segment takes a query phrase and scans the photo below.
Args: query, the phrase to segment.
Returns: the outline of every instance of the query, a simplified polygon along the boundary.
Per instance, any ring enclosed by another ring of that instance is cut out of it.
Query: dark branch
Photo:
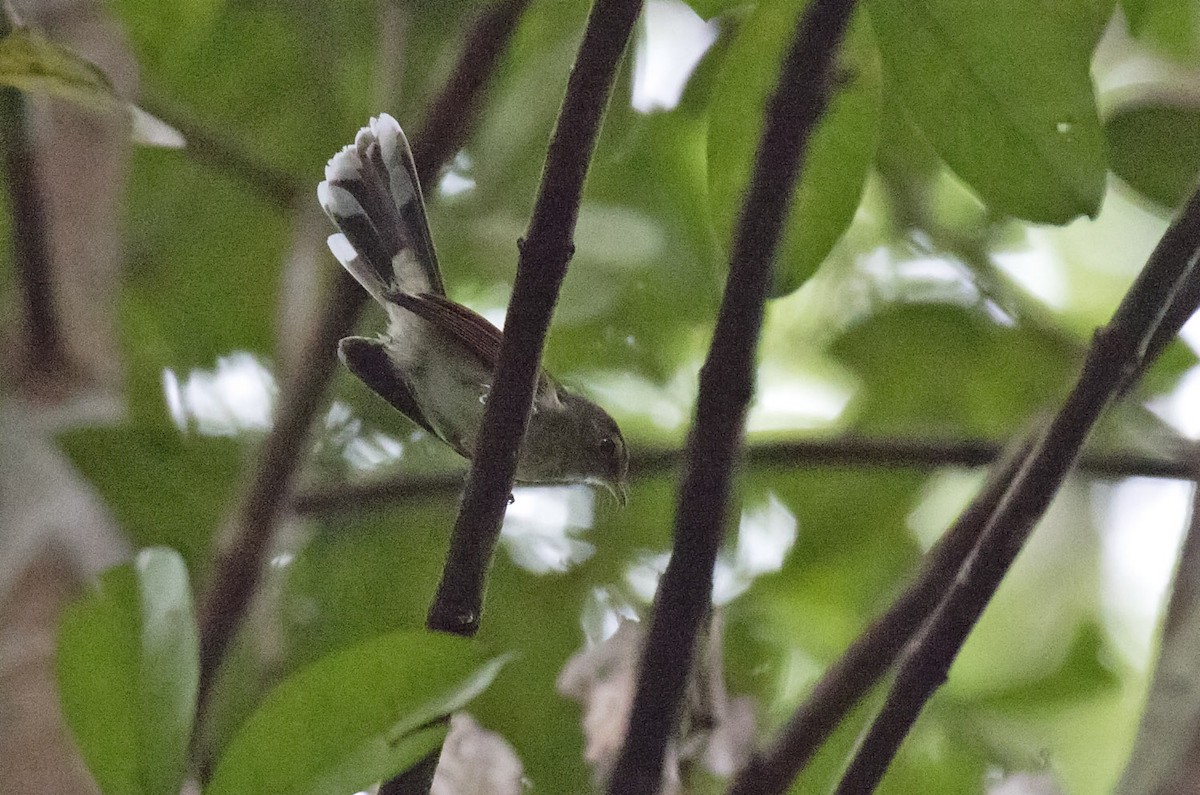
[[[729,795],[778,795],[784,793],[845,716],[882,677],[933,612],[941,598],[971,552],[1032,445],[1028,441],[998,461],[981,491],[927,555],[921,573],[881,617],[872,623],[825,673],[767,750],[755,756],[737,776]]]
[[[752,444],[745,449],[743,459],[747,465],[757,467],[858,467],[903,468],[925,470],[946,467],[972,468],[991,464],[1003,451],[998,443],[977,439],[947,441],[845,436],[836,438]],[[340,512],[381,509],[411,501],[453,497],[461,491],[464,473],[454,471],[441,473],[403,474],[351,484],[315,485],[301,491],[292,503],[293,510],[302,515],[326,515]],[[1186,461],[1129,454],[1084,455],[1079,468],[1096,478],[1145,477],[1191,479],[1195,476]],[[682,451],[675,448],[637,450],[631,454],[630,477],[634,480],[674,471],[683,459]]]
[[[447,562],[427,620],[430,629],[469,636],[477,631],[483,603],[484,584],[515,475],[519,445],[526,429],[547,331],[573,249],[572,241],[585,177],[619,63],[642,5],[641,0],[596,0],[591,10],[548,150],[537,199],[525,238],[519,245],[518,269],[507,313],[498,364],[475,449],[487,452],[474,457],[451,540]]]
[[[1138,372],[1132,375],[1125,387],[1130,387],[1159,356],[1177,336],[1182,328],[1200,307],[1200,280],[1190,280],[1175,295],[1160,324],[1147,346],[1143,365]]]
[[[39,190],[33,150],[28,136],[25,98],[17,89],[0,87],[0,140],[3,146],[12,221],[12,242],[15,270],[21,297],[23,321],[22,369],[27,373],[53,376],[63,374],[68,365],[64,334],[54,295],[51,259],[44,204]],[[8,22],[2,22],[5,34],[9,26]]]
[[[289,213],[310,186],[286,171],[269,164],[247,150],[239,143],[220,135],[180,109],[153,97],[142,97],[139,102],[144,109],[179,131],[186,140],[185,152],[198,162],[223,172],[251,189],[261,197]]]
[[[1094,424],[1111,399],[1152,362],[1147,352],[1177,296],[1190,294],[1200,271],[1195,265],[1200,246],[1200,195],[1198,191],[1171,225],[1107,326],[1097,331],[1077,383],[1019,471],[984,532],[980,544],[968,560],[953,587],[901,665],[890,693],[836,790],[843,795],[873,792],[926,702],[946,678],[952,662],[1069,471]]]
[[[335,350],[339,339],[351,333],[366,295],[343,269],[337,269],[332,289],[321,312],[320,319],[290,380],[284,385],[275,423],[263,444],[243,498],[235,515],[232,538],[219,551],[213,574],[200,602],[199,615],[201,635],[201,705],[228,644],[247,611],[259,580],[279,512],[289,502],[293,482],[303,460],[313,419],[322,405],[324,393],[336,366]],[[473,119],[483,91],[527,3],[522,0],[504,0],[484,13],[466,38],[454,76],[445,90],[466,117]],[[456,122],[451,129],[439,129],[431,124],[444,115],[430,114],[431,122],[421,129],[415,141],[437,141],[418,145],[414,154],[418,172],[425,182],[432,180],[448,158],[464,144],[469,127]],[[438,108],[448,101],[439,95],[432,107]],[[481,51],[475,48],[481,39],[491,43]],[[462,77],[461,72],[474,73],[472,78]]]
[[[678,499],[673,551],[656,596],[624,744],[606,789],[610,795],[652,795],[660,790],[666,747],[676,729],[701,627],[710,611],[713,568],[724,533],[732,471],[741,449],[746,412],[752,395],[755,360],[765,304],[772,279],[775,253],[809,140],[826,106],[832,66],[854,6],[853,0],[815,0],[803,12],[781,67],[778,83],[766,107],[763,135],[757,150],[751,180],[733,240],[728,277],[708,356],[701,370],[697,408],[688,442]]]

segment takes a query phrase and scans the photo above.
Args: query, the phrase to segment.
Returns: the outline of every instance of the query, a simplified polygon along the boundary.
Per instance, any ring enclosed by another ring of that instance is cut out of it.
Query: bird
[[[339,231],[329,236],[326,244],[339,263],[384,310],[388,320],[386,331],[374,337],[352,336],[340,340],[337,353],[341,362],[371,390],[418,425],[469,460],[478,452],[476,444],[502,341],[502,331],[478,313],[448,298],[433,246],[420,185],[409,143],[395,118],[382,112],[357,132],[354,142],[333,155],[317,188],[318,202]],[[527,484],[584,484],[605,488],[623,506],[627,501],[628,448],[615,420],[596,403],[563,387],[543,369],[538,375],[531,415],[520,449],[515,476],[517,482]]]

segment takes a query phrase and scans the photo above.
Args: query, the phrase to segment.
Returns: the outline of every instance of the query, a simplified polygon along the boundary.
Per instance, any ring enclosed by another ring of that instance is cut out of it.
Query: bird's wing
[[[413,295],[405,293],[388,294],[388,300],[426,320],[433,326],[459,342],[478,358],[488,372],[494,372],[498,362],[503,333],[486,319],[477,313],[440,295],[429,294]],[[539,375],[537,390],[539,396],[551,393],[555,388],[553,382],[543,370]]]
[[[349,337],[341,340],[338,347],[339,357],[348,368],[373,391],[414,422],[435,437],[441,438],[461,455],[469,457],[454,440],[447,439],[437,432],[428,421],[415,398],[403,374],[390,359],[384,341],[363,337]]]

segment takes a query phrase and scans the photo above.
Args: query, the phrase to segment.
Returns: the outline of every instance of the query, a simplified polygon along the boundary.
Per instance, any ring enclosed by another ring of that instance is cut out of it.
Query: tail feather
[[[388,284],[382,280],[377,269],[367,263],[343,232],[328,236],[327,246],[347,272],[377,301],[386,305],[386,297],[390,288]]]
[[[428,229],[421,192],[409,146],[398,124],[388,114],[381,114],[358,132],[354,143],[333,156],[325,169],[325,180],[318,187],[318,201],[341,231],[344,239],[358,254],[356,268],[352,268],[346,252],[333,251],[339,260],[377,299],[391,291],[445,293]]]

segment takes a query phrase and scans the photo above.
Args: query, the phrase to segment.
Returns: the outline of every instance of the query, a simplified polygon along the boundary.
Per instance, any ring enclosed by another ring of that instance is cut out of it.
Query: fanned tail
[[[382,302],[385,295],[392,292],[445,294],[426,220],[422,195],[409,145],[398,123],[389,114],[380,114],[359,130],[354,144],[345,147],[331,158],[325,169],[325,180],[318,185],[318,198],[321,206],[341,231],[329,237],[328,244],[337,259],[371,295]]]

